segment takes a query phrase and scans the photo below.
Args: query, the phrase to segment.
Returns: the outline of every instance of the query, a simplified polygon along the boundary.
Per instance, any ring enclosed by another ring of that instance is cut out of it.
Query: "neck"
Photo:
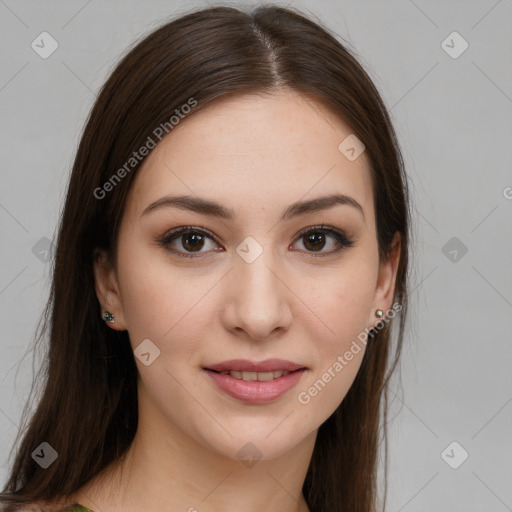
[[[235,509],[239,512],[310,512],[302,493],[302,487],[313,450],[317,432],[314,431],[290,451],[274,459],[239,460],[224,456],[198,442],[176,425],[155,417],[148,411],[139,409],[138,430],[123,462],[114,469],[106,470],[76,495],[76,501],[94,510],[108,512],[150,510],[179,510],[189,512],[222,512]]]

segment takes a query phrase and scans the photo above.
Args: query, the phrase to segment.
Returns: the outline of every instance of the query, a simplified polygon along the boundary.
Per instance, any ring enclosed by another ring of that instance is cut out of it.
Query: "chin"
[[[222,424],[228,432],[233,433],[233,438],[222,429],[222,435],[212,438],[212,430],[203,433],[202,443],[211,450],[230,459],[238,460],[242,462],[246,461],[247,465],[250,466],[250,460],[271,460],[281,457],[301,443],[316,428],[306,429],[304,425],[288,424],[285,429],[281,423],[284,415],[277,418],[266,418],[259,423],[255,420],[247,421],[238,421],[236,425]]]

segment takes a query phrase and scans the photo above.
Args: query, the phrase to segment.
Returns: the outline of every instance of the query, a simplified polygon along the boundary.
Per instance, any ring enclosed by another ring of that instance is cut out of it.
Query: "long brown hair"
[[[36,378],[42,395],[28,421],[24,410],[23,425],[14,443],[19,445],[0,503],[10,504],[6,510],[17,510],[24,504],[68,497],[108,465],[121,461],[137,430],[137,370],[127,331],[117,332],[107,328],[101,318],[92,269],[94,249],[100,247],[115,255],[118,230],[128,191],[141,162],[127,163],[136,151],[147,143],[160,125],[170,130],[170,119],[182,105],[196,101],[192,115],[219,98],[244,93],[274,93],[285,86],[321,103],[347,124],[365,146],[371,166],[379,255],[381,262],[389,256],[394,232],[401,234],[401,248],[394,300],[402,305],[394,352],[389,324],[369,337],[361,367],[343,402],[320,427],[302,492],[312,512],[371,512],[379,505],[377,478],[378,454],[382,426],[387,453],[387,383],[399,360],[407,309],[408,242],[410,217],[406,175],[397,138],[385,106],[374,84],[350,51],[321,24],[292,9],[266,5],[248,12],[223,6],[189,12],[153,31],[124,56],[101,89],[84,129],[73,166],[60,224],[52,270],[52,288],[36,341],[41,343],[49,329],[49,341],[45,363]],[[57,451],[58,458],[45,470],[30,455],[44,441]],[[113,182],[113,175],[124,166],[123,178]]]

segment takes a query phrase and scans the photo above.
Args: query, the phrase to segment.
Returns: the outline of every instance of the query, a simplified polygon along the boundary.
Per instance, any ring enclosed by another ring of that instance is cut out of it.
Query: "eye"
[[[196,256],[194,253],[209,252],[207,251],[201,251],[205,244],[205,240],[208,239],[215,242],[215,237],[204,230],[190,226],[183,226],[172,231],[157,241],[168,251],[179,256],[191,258],[200,257],[200,255]],[[185,251],[191,251],[188,253],[177,250],[171,246],[177,241]]]
[[[337,252],[343,249],[354,245],[354,240],[349,238],[344,232],[322,225],[308,228],[299,234],[299,240],[302,240],[307,252],[320,253],[318,254],[310,254],[314,257],[323,257]],[[327,244],[325,243],[329,236],[333,241],[334,249],[327,251],[321,251]]]
[[[194,258],[201,257],[201,253],[206,253],[211,251],[202,251],[207,241],[214,242],[213,252],[221,252],[222,249],[215,248],[216,240],[214,235],[203,229],[190,226],[183,226],[170,232],[163,237],[157,240],[166,250],[181,257]],[[308,228],[299,234],[299,240],[303,240],[303,244],[307,253],[319,253],[309,255],[313,257],[323,257],[337,252],[345,248],[353,246],[355,240],[349,239],[344,232],[322,225]],[[331,244],[335,248],[328,251],[323,251],[330,236]],[[175,244],[178,243],[184,251],[175,248]]]

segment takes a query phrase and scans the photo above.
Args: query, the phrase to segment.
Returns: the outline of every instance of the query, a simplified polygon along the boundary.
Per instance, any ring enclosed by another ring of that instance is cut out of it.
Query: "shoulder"
[[[48,510],[48,512],[94,512],[94,511],[76,502],[74,502],[74,503],[63,506],[61,505]]]

